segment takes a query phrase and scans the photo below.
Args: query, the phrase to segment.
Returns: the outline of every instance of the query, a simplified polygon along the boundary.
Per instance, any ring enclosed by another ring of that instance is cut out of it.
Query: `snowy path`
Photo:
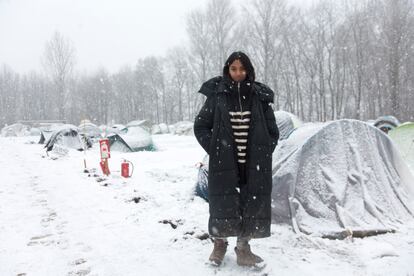
[[[114,152],[110,165],[113,175],[103,182],[97,182],[96,177],[83,173],[83,153],[72,151],[56,160],[46,157],[40,145],[26,143],[29,138],[0,138],[0,152],[4,155],[0,160],[0,275],[254,275],[331,275],[337,273],[343,275],[414,275],[411,263],[414,258],[414,224],[407,228],[406,232],[350,241],[331,241],[294,234],[287,226],[273,226],[271,238],[253,241],[251,247],[267,261],[267,266],[261,273],[239,268],[235,263],[234,242],[231,238],[224,266],[217,269],[205,264],[212,246],[210,240],[202,240],[197,237],[205,233],[208,216],[208,205],[200,199],[192,197],[192,190],[196,175],[195,163],[202,159],[203,151],[192,137],[162,135],[155,137],[160,151],[123,154]],[[125,180],[118,176],[121,157],[133,162],[136,167],[133,177]],[[87,153],[87,166],[98,168],[98,151],[95,149]]]

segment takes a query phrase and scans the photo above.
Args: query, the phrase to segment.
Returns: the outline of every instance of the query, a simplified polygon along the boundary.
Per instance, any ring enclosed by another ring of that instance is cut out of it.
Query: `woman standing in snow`
[[[234,52],[228,58],[223,69],[223,76],[219,76],[209,80],[202,85],[199,92],[207,96],[205,103],[196,117],[194,125],[194,133],[199,143],[209,155],[209,174],[208,178],[210,219],[208,226],[210,235],[214,238],[214,248],[209,260],[217,265],[221,264],[227,249],[227,237],[236,236],[238,241],[235,249],[238,265],[245,266],[253,266],[264,260],[251,252],[249,242],[253,238],[270,237],[271,211],[272,170],[272,154],[277,144],[279,133],[272,108],[269,104],[273,102],[274,92],[265,85],[255,81],[255,72],[251,62],[247,55],[241,52]]]

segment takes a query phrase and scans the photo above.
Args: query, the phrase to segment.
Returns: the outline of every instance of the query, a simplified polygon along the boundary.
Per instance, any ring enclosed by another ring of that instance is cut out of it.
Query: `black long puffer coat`
[[[239,188],[239,176],[237,162],[237,154],[227,105],[230,100],[230,89],[222,77],[216,77],[204,83],[198,91],[208,97],[204,105],[195,119],[194,132],[199,143],[209,155],[209,174],[208,178],[210,215],[209,222],[209,233],[214,237],[224,237],[235,236],[253,238],[261,238],[270,236],[271,212],[272,168],[272,154],[277,144],[279,133],[272,108],[269,104],[273,101],[274,92],[263,84],[256,82],[252,83],[251,96],[251,119],[248,137],[247,156],[246,184]]]

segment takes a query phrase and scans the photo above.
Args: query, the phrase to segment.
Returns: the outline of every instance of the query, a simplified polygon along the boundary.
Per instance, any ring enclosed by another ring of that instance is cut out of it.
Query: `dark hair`
[[[229,72],[229,68],[232,63],[236,60],[238,60],[241,62],[245,69],[247,74],[246,76],[246,80],[253,82],[255,81],[255,71],[253,66],[248,56],[244,53],[240,51],[236,51],[238,52],[233,52],[227,59],[223,68],[223,76],[227,77],[231,79]]]

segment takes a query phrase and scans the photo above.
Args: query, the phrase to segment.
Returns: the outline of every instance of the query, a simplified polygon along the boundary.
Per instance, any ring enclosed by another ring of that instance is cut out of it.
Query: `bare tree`
[[[245,22],[244,26],[247,31],[246,34],[250,45],[249,50],[255,57],[261,77],[266,84],[270,81],[271,67],[275,66],[274,61],[275,61],[276,49],[282,41],[283,30],[286,24],[286,18],[287,14],[286,5],[286,0],[251,0],[248,5],[243,10],[247,19]]]
[[[401,68],[403,64],[403,60],[407,57],[406,44],[409,40],[408,38],[413,29],[413,14],[414,4],[412,0],[383,0],[381,4],[382,8],[381,16],[382,20],[382,25],[384,36],[383,42],[385,47],[386,57],[388,61],[387,72],[390,90],[389,93],[389,104],[390,108],[389,112],[394,115],[400,116],[400,102],[399,97],[401,90]]]
[[[136,118],[135,114],[143,114],[144,110],[143,108],[145,105],[143,92],[141,88],[140,83],[137,79],[138,75],[128,66],[124,66],[116,74],[112,75],[111,79],[113,84],[113,93],[112,97],[114,98],[111,105],[113,112],[111,119],[117,122],[125,122],[129,121],[133,118]]]
[[[186,83],[188,76],[188,66],[185,53],[185,49],[177,47],[173,49],[168,53],[167,61],[170,63],[169,67],[171,71],[170,80],[173,96],[176,100],[178,111],[177,117],[178,121],[182,121],[184,118],[184,87]]]
[[[191,58],[191,64],[198,76],[200,83],[206,81],[209,73],[211,72],[211,51],[212,41],[213,37],[209,31],[208,25],[207,16],[203,11],[199,10],[194,10],[188,14],[187,19],[187,31],[189,38],[190,42]]]
[[[214,71],[220,73],[223,64],[229,52],[230,47],[231,43],[230,39],[232,30],[236,24],[235,15],[236,11],[232,6],[231,0],[224,1],[220,0],[209,0],[206,13],[207,17],[210,35],[212,36],[212,42],[213,44],[212,51],[214,63]]]
[[[49,114],[50,105],[50,101],[47,95],[49,91],[48,90],[48,86],[45,78],[34,71],[32,71],[26,75],[22,76],[21,80],[20,91],[21,96],[19,114],[20,112],[20,119],[27,120],[42,120],[48,119]]]
[[[69,108],[68,103],[70,103],[68,95],[68,82],[73,70],[75,59],[75,49],[72,43],[66,38],[58,32],[55,32],[52,37],[51,40],[46,43],[43,60],[46,71],[52,80],[56,90],[58,114],[58,119],[64,119],[65,115],[65,111]]]
[[[6,65],[2,65],[0,72],[0,121],[1,125],[6,124],[14,123],[20,116],[19,112],[18,114],[19,100],[21,99],[19,91],[20,83],[20,79],[19,75],[12,70],[12,68]]]
[[[163,116],[163,112],[161,111],[162,105],[161,101],[163,92],[165,92],[164,86],[164,78],[162,65],[159,59],[155,57],[148,57],[143,60],[141,69],[142,79],[143,83],[142,84],[146,93],[147,97],[151,99],[150,105],[153,107],[151,117],[150,119],[155,122],[160,123],[161,121],[161,116]]]

